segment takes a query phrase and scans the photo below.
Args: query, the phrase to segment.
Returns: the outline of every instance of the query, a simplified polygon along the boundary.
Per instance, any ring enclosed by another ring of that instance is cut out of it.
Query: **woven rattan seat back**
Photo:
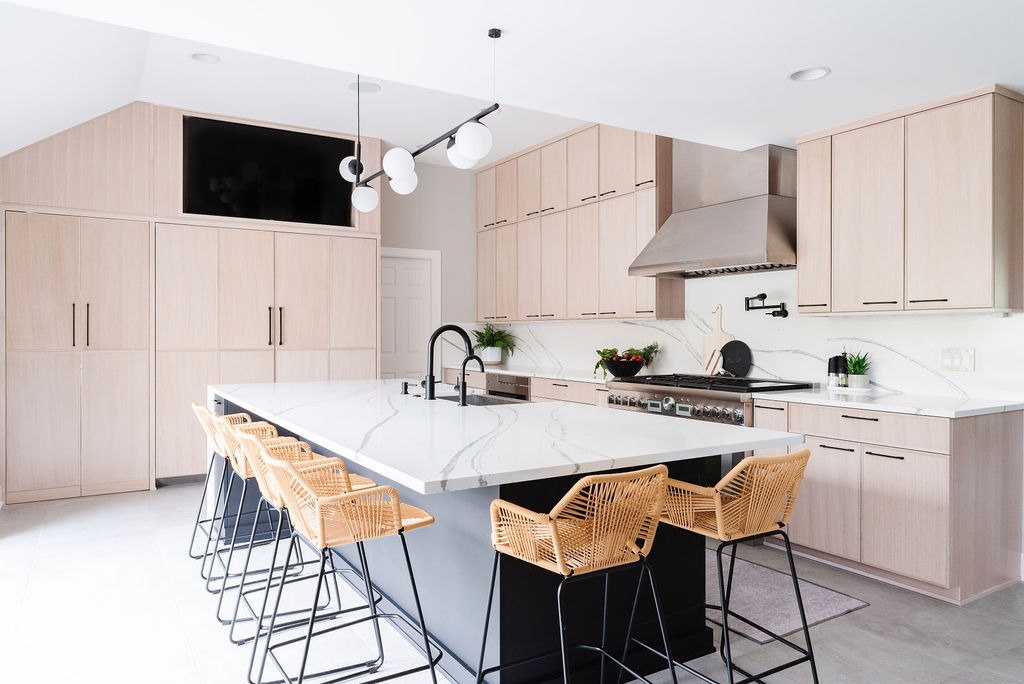
[[[285,504],[282,494],[270,472],[265,457],[278,458],[292,462],[311,462],[317,458],[323,458],[316,455],[308,443],[295,440],[287,442],[275,440],[263,440],[251,433],[239,432],[237,436],[242,453],[255,477],[262,494],[269,504],[276,508],[282,508]]]
[[[240,413],[218,416],[204,406],[193,403],[191,405],[208,439],[212,442],[217,453],[227,458],[225,445],[214,419],[219,418],[231,425],[236,425],[251,422],[250,416],[246,413]]]
[[[777,530],[788,524],[810,453],[805,449],[785,455],[749,457],[740,462],[713,487],[708,488],[674,480],[669,481],[663,521],[722,541],[727,541]]]
[[[586,476],[578,481],[548,514],[537,513],[499,499],[491,504],[492,542],[496,550],[564,576],[576,575],[635,562],[649,552],[664,503],[668,471],[666,466],[660,465],[632,472]]]
[[[331,459],[301,468],[285,460],[264,456],[269,472],[281,492],[293,526],[313,545],[321,549],[397,534],[401,529],[413,529],[433,522],[433,518],[421,510],[401,504],[397,492],[391,486],[376,486],[351,492],[347,471],[340,459]]]
[[[238,438],[239,431],[252,434],[262,440],[277,439],[277,431],[274,425],[262,421],[258,422],[251,422],[234,425],[214,417],[214,424],[220,432],[227,453],[225,454],[237,474],[244,479],[255,477],[242,451]]]

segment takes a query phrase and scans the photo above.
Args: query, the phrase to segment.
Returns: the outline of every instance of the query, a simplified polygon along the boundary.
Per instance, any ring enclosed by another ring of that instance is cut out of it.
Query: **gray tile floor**
[[[214,618],[215,600],[201,588],[197,562],[186,558],[185,545],[199,495],[199,485],[181,485],[148,492],[9,506],[0,509],[0,682],[66,683],[119,682],[243,683],[249,651],[229,644],[225,630]],[[867,601],[870,606],[811,628],[822,683],[923,684],[1001,684],[1024,681],[1024,585],[1019,584],[960,608],[814,562],[797,559],[801,577]],[[778,646],[762,646],[736,636],[733,642],[737,656],[757,668],[789,655]],[[782,568],[785,556],[769,547],[742,547],[740,555],[757,563]],[[811,682],[808,667],[802,666],[765,680],[773,682]],[[724,673],[717,655],[694,661],[697,667],[719,679]],[[396,636],[390,646],[413,652]],[[655,679],[668,682],[667,672]],[[694,680],[680,675],[681,683]]]

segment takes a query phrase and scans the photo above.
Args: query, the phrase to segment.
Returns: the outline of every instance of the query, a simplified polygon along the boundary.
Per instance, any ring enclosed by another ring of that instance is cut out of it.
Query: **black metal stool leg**
[[[202,494],[195,520],[188,549],[189,558],[198,559],[203,555],[196,555],[193,550],[195,545],[197,532],[199,531],[203,512],[207,497],[207,491],[213,470],[215,457],[211,457],[206,476],[203,483]],[[212,517],[210,522],[212,523]]]
[[[221,506],[222,499],[226,499],[224,492],[226,483],[228,497],[234,481],[230,479],[231,470],[225,461],[215,498],[213,512],[204,552],[201,563],[200,574],[203,579],[207,579],[213,568],[213,561],[210,562],[210,571],[206,570],[206,562],[212,556],[210,547],[213,543],[215,551],[220,541],[214,542],[214,528],[216,523],[218,539],[221,534],[226,506]]]
[[[364,580],[365,589],[368,600],[371,615],[375,617],[378,613],[377,603],[373,600],[373,587],[363,542],[358,542],[357,548]],[[373,662],[377,664],[375,669],[383,666],[384,660],[384,653],[379,623],[377,619],[370,620],[373,625],[377,650],[377,656]]]
[[[721,603],[722,617],[722,624],[721,647],[726,664],[728,681],[729,684],[734,684],[734,677],[729,635],[729,627],[728,623],[729,609],[728,598],[726,592],[726,585],[722,565],[722,550],[725,545],[724,543],[718,546],[717,553],[717,566],[719,582],[719,591]]]
[[[250,544],[245,561],[240,589],[236,598],[233,616],[229,633],[229,638],[231,642],[237,645],[244,643],[246,639],[236,640],[235,632],[240,606],[243,599],[245,580],[248,570],[253,545]],[[269,580],[274,568],[280,541],[283,522],[283,514],[278,511],[278,521],[273,535],[274,551],[269,563],[268,576]],[[259,632],[262,624],[262,614],[258,615],[253,614],[257,625],[254,639],[258,639]],[[264,595],[264,602],[261,610],[265,610],[267,590]]]
[[[558,612],[561,653],[563,671],[563,680],[564,684],[570,684],[570,671],[568,659],[568,651],[566,641],[566,628],[563,611],[562,602],[562,592],[569,577],[565,577],[559,584],[556,597]]]
[[[798,582],[794,560],[788,535],[785,531],[780,530],[780,534],[784,541],[799,612],[800,615],[802,628],[805,639],[808,661],[811,669],[813,682],[817,684],[818,679],[809,630]]]
[[[329,550],[323,549],[321,555],[317,584],[312,605],[303,651],[298,678],[298,684],[303,684],[305,677],[305,671],[313,632],[316,621],[317,605],[319,602],[320,593],[324,583],[325,570],[328,559]],[[282,670],[282,675],[287,679],[288,675]],[[269,641],[273,634],[268,635],[268,650],[269,648]],[[282,589],[285,580],[282,576]]]
[[[496,550],[494,557],[484,623],[481,648],[476,680],[476,684],[482,684],[484,677],[483,672],[487,638],[495,584],[498,570],[499,560],[500,555]]]
[[[245,588],[246,577],[258,526],[260,515],[265,500],[262,496],[258,503],[256,513],[253,520],[248,541],[245,559],[239,580],[238,587],[239,595]],[[221,610],[225,593],[228,587],[227,582],[234,549],[233,542],[229,555],[217,601],[216,616],[218,621],[225,625],[233,623],[235,618],[221,618]]]
[[[653,571],[645,558],[642,562],[641,576],[646,573],[649,581],[654,605],[661,635],[668,669],[670,673],[672,684],[677,684],[677,678],[671,653],[667,631],[665,626],[664,617]],[[627,632],[627,643],[630,641],[631,634]],[[625,656],[623,656],[623,662],[625,662]]]
[[[416,607],[420,630],[423,637],[425,652],[433,684],[437,684],[435,665],[431,650],[429,638],[423,615],[421,604],[414,576],[412,565],[404,532],[400,530],[398,534],[401,539],[411,586]]]
[[[267,636],[262,658],[255,682],[259,684],[262,682],[264,672],[277,615],[283,593],[284,583],[284,577],[282,574],[270,621],[267,630]],[[290,541],[287,555],[286,553],[285,568],[290,564],[291,556],[296,544],[294,536]],[[254,659],[257,646],[259,642],[259,631],[257,631],[257,637],[254,641],[253,653]],[[273,573],[268,573],[267,594],[269,594],[271,580]],[[266,598],[264,601],[264,611],[265,609]]]
[[[213,579],[212,566],[210,575],[207,579],[207,591],[214,593],[222,593],[227,585],[227,579],[230,573],[230,566],[234,551],[240,522],[242,515],[248,488],[248,479],[242,480],[242,487],[241,494],[234,519],[231,533],[228,545],[228,554],[227,561],[223,566],[223,575],[220,590],[211,590],[211,580]]]

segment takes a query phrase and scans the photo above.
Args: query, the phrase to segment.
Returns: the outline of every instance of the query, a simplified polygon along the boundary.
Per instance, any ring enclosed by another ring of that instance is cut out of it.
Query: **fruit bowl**
[[[632,361],[605,359],[602,362],[606,369],[617,378],[622,378],[633,377],[644,367],[644,360]]]

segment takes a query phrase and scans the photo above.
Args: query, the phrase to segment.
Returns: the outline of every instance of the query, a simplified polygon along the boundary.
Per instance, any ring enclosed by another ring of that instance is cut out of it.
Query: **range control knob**
[[[632,407],[634,407],[638,405],[638,400],[634,397],[629,397],[628,400],[628,405]]]
[[[702,415],[702,405],[698,404],[693,404],[691,412],[691,417],[698,418]]]
[[[737,423],[743,423],[744,419],[744,411],[741,409],[736,409],[733,414],[734,421]]]
[[[663,411],[671,414],[674,410],[675,404],[676,403],[674,397],[666,396],[661,400]]]
[[[733,418],[733,410],[728,408],[727,408],[722,411],[722,417],[726,420],[731,421]]]
[[[710,417],[712,414],[712,407],[710,406],[705,405],[702,410],[704,418],[705,417]]]
[[[721,408],[716,406],[713,410],[712,413],[715,419],[720,418],[721,418],[722,413],[721,415],[722,410]]]

